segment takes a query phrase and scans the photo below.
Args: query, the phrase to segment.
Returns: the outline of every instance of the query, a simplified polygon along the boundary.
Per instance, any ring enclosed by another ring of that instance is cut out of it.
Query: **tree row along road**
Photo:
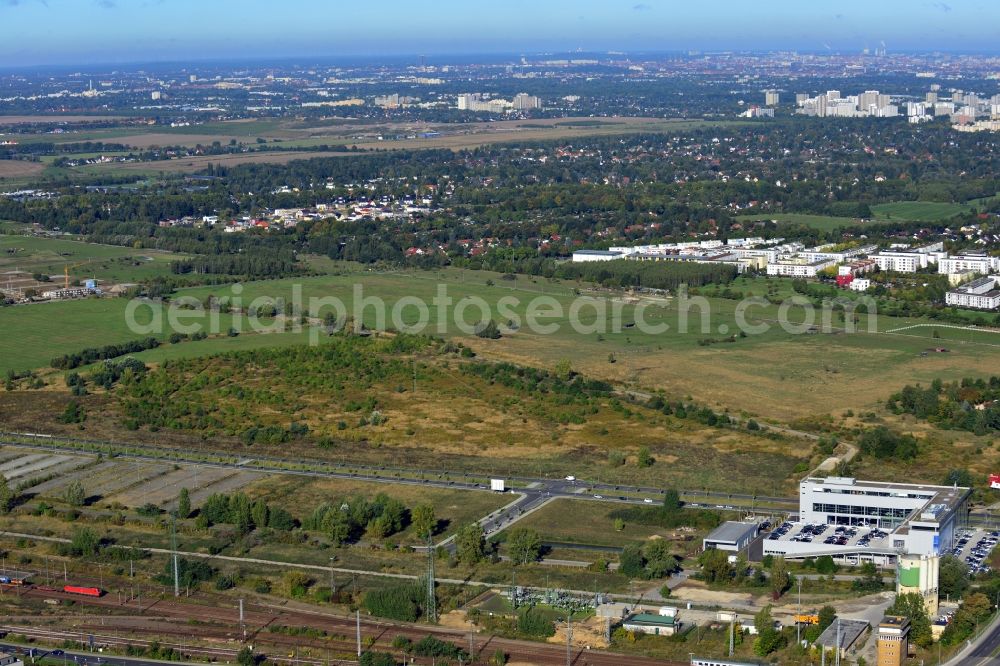
[[[34,598],[69,600],[110,610],[133,610],[131,617],[150,615],[187,620],[192,617],[225,625],[227,629],[217,631],[213,637],[229,640],[239,636],[239,614],[234,601],[228,600],[233,606],[229,608],[196,603],[195,598],[171,599],[157,599],[140,604],[137,600],[120,603],[109,595],[101,598],[82,597],[55,590],[28,588],[21,593]],[[322,630],[337,636],[354,636],[356,618],[337,616],[317,611],[299,610],[270,605],[244,604],[244,621],[249,643],[256,639],[269,640],[275,635],[267,629],[273,626],[306,627]],[[538,643],[478,635],[474,637],[476,654],[486,658],[498,649],[508,654],[513,661],[528,660],[533,663],[557,666],[566,662],[566,645]],[[374,636],[376,644],[388,644],[399,634],[416,641],[430,634],[466,648],[470,633],[438,627],[380,621],[362,617],[363,638]],[[575,666],[652,666],[657,664],[671,666],[683,663],[591,650],[574,644],[572,661]],[[293,637],[301,645],[309,640],[302,637]],[[341,640],[344,645],[353,648],[353,641]],[[72,635],[72,640],[80,640],[78,632]],[[158,619],[154,616],[149,619],[154,622]],[[111,616],[106,621],[115,621]]]

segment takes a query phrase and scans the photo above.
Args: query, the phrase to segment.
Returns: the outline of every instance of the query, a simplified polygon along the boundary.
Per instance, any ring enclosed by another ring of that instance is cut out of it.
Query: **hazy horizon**
[[[581,51],[591,53],[614,51],[662,53],[689,51],[792,51],[850,54],[884,46],[891,52],[997,53],[994,27],[1000,20],[1000,6],[974,0],[944,2],[889,0],[877,3],[847,0],[831,5],[775,0],[764,7],[734,0],[720,0],[709,8],[666,0],[553,0],[543,3],[513,0],[498,6],[474,6],[455,0],[442,0],[429,6],[400,0],[332,4],[318,0],[286,0],[278,13],[270,2],[219,0],[209,4],[190,0],[0,0],[0,18],[7,29],[0,51],[0,68],[208,61],[241,61],[271,58],[312,60],[426,55],[435,57]]]

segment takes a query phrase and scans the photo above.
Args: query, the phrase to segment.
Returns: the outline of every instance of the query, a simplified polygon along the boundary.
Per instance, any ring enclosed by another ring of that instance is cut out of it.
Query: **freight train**
[[[100,597],[104,595],[104,591],[97,587],[78,586],[72,585],[66,585],[61,588],[40,586],[34,586],[34,589],[51,592],[55,592],[59,591],[72,594],[93,597]]]
[[[64,592],[69,593],[93,597],[100,597],[105,593],[100,588],[94,587],[88,587],[67,585],[62,588]]]

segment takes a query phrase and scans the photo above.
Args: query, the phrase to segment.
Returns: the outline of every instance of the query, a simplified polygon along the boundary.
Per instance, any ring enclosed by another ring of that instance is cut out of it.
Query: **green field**
[[[878,317],[876,333],[839,333],[840,319],[833,319],[834,332],[805,335],[784,331],[777,323],[779,305],[749,308],[747,320],[768,330],[729,342],[698,344],[706,339],[722,340],[737,330],[735,316],[739,301],[709,297],[708,327],[702,332],[698,308],[693,308],[688,332],[680,331],[677,299],[642,300],[646,322],[671,326],[667,332],[657,333],[623,327],[633,321],[637,304],[616,299],[595,301],[608,307],[601,318],[590,308],[582,309],[577,320],[590,329],[581,333],[570,327],[568,312],[577,284],[520,276],[516,283],[486,272],[449,269],[433,272],[372,273],[364,270],[336,275],[246,283],[238,296],[244,305],[261,296],[291,297],[294,284],[300,285],[305,308],[311,297],[337,297],[352,315],[355,287],[363,289],[362,296],[384,299],[387,311],[404,296],[415,296],[430,304],[441,284],[455,303],[468,296],[477,296],[489,305],[495,320],[505,325],[495,306],[502,296],[521,301],[510,310],[522,320],[522,327],[498,340],[483,340],[459,331],[450,316],[440,334],[461,337],[486,356],[551,368],[563,357],[586,374],[645,388],[665,390],[670,396],[689,395],[705,403],[779,419],[801,417],[818,411],[813,395],[798,386],[821,386],[827,400],[821,410],[865,408],[885,398],[886,387],[943,377],[983,376],[1000,357],[993,333],[940,328],[939,335],[948,342],[951,353],[920,355],[939,343],[930,326],[887,335],[880,332],[931,321]],[[0,370],[43,367],[53,355],[144,336],[130,333],[124,323],[125,301],[114,299],[41,304],[0,310]],[[142,357],[150,361],[222,350],[298,342],[308,339],[308,332],[289,335],[281,333],[213,339],[145,352]],[[563,311],[560,316],[539,318],[542,323],[559,325],[554,333],[533,332],[526,324],[525,309],[534,296],[550,296]],[[773,287],[772,297],[781,300],[791,293],[788,281],[738,278],[732,289],[760,295]],[[227,286],[186,288],[177,294],[203,299],[210,294],[234,296]],[[368,326],[393,326],[391,313],[380,323],[373,307],[366,307],[360,316]],[[431,305],[426,333],[438,334],[438,310]],[[401,309],[401,324],[416,324],[418,315],[413,307]],[[471,328],[481,317],[476,308],[466,308],[465,319]],[[620,309],[621,329],[613,329],[615,306]],[[802,320],[798,307],[788,314],[792,321]],[[224,318],[218,328],[223,335],[232,321]],[[861,315],[860,330],[865,330],[867,316]],[[878,378],[871,371],[872,366],[881,368]],[[312,313],[322,316],[329,308]]]
[[[905,220],[923,222],[932,222],[945,220],[971,210],[967,204],[915,201],[907,201],[873,205],[871,209],[876,219],[887,220]]]
[[[623,531],[614,530],[614,520],[611,515],[618,507],[608,505],[602,502],[591,502],[584,500],[557,499],[518,522],[518,526],[533,529],[544,535],[547,540],[586,545],[617,547],[630,543],[643,543],[654,537],[669,533],[669,529],[627,523]],[[565,518],[569,515],[573,515],[572,521]]]
[[[973,209],[967,204],[913,201],[879,204],[871,206],[874,221],[899,220],[925,222],[942,221]],[[741,221],[768,221],[773,220],[779,223],[799,224],[822,231],[833,231],[841,228],[861,225],[862,221],[858,218],[792,213],[768,213],[756,215],[739,215],[735,219]],[[988,199],[976,200],[984,204]]]
[[[148,337],[146,333],[130,331],[126,321],[127,300],[122,298],[91,298],[58,302],[48,302],[0,308],[0,372],[47,367],[53,357],[94,347]],[[223,343],[211,339],[195,343],[188,343],[188,353],[200,354],[200,350],[195,350],[196,345],[204,344],[207,351],[219,351],[212,346]],[[136,320],[142,324],[150,323],[150,312],[144,309],[137,313]],[[231,315],[220,315],[223,331],[228,330],[232,320]],[[226,342],[239,340],[226,338]],[[170,354],[169,348],[162,353]]]
[[[17,235],[0,235],[0,272],[17,271],[31,274],[38,273],[51,276],[54,283],[59,284],[68,267],[70,280],[94,278],[107,282],[134,282],[169,273],[169,262],[179,260],[183,255],[155,250],[137,250],[122,246],[102,245],[67,239]]]

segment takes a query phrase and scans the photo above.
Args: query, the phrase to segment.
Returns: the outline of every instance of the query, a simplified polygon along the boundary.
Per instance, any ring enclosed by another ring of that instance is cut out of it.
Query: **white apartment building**
[[[975,254],[976,255],[956,255],[940,259],[938,263],[938,273],[948,275],[970,271],[983,275],[996,271],[1000,271],[1000,257],[993,257]]]
[[[882,271],[890,271],[904,273],[913,273],[920,269],[927,268],[938,257],[932,253],[918,252],[895,252],[887,251],[875,254],[870,257]]]
[[[796,96],[796,100],[799,107],[796,113],[820,117],[874,117],[885,118],[898,116],[899,108],[892,104],[890,96],[874,90],[865,91],[859,95],[841,97],[840,91],[830,90],[824,95],[820,95],[814,98]]]
[[[851,290],[861,292],[867,291],[871,285],[871,280],[866,278],[854,278],[847,287]]]
[[[777,261],[768,263],[766,269],[767,275],[772,276],[795,277],[808,277],[815,278],[820,271],[836,265],[839,261],[831,258],[809,261],[803,256],[782,256]]]
[[[996,275],[977,279],[946,293],[946,304],[961,307],[985,310],[995,310],[1000,309],[1000,276]]]
[[[525,110],[542,109],[542,104],[541,99],[535,96],[528,95],[527,93],[519,93],[513,98],[512,103],[513,109],[518,111]]]
[[[540,98],[523,93],[519,93],[512,100],[500,99],[488,99],[479,93],[458,94],[457,101],[457,109],[462,110],[495,113],[505,113],[513,111],[519,111],[537,109],[542,109],[542,103]]]

